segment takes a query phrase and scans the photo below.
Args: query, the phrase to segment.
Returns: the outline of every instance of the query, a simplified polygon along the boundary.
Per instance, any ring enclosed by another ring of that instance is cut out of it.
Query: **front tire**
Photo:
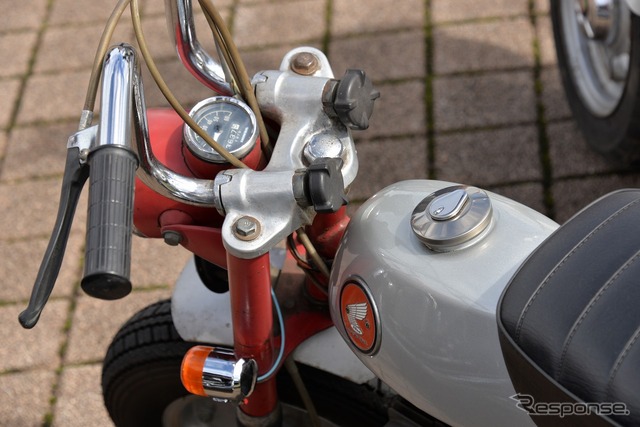
[[[559,67],[568,102],[579,127],[587,142],[593,149],[614,162],[637,165],[640,160],[640,19],[629,10],[624,0],[617,0],[610,30],[604,35],[589,38],[576,7],[577,1],[551,0],[550,8]]]
[[[183,356],[195,343],[184,342],[179,336],[172,322],[170,301],[161,301],[142,310],[132,317],[118,332],[109,348],[103,364],[102,383],[105,406],[116,426],[121,427],[163,426],[167,427],[184,426],[198,427],[208,425],[235,425],[235,404],[216,404],[210,399],[189,395],[180,382],[180,368]],[[390,400],[370,387],[352,383],[344,379],[320,370],[300,365],[300,373],[320,416],[324,418],[323,426],[383,426],[387,421],[387,410]],[[281,401],[288,404],[284,409],[285,422],[288,415],[300,420],[300,410],[291,409],[302,405],[289,377],[284,369],[277,375],[278,391]],[[300,424],[294,421],[286,425],[307,425],[305,416]]]
[[[171,403],[189,394],[180,383],[180,367],[183,356],[194,344],[185,342],[180,338],[172,322],[170,301],[161,301],[142,310],[136,314],[120,329],[109,347],[103,364],[102,383],[104,402],[109,413],[116,426],[161,426],[163,412]]]

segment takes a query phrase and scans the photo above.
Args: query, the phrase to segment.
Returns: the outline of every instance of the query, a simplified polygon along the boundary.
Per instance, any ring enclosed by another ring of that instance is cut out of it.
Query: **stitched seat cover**
[[[537,400],[564,399],[585,402],[624,402],[630,415],[591,417],[593,424],[615,422],[625,425],[640,425],[640,190],[620,190],[598,200],[580,212],[548,238],[525,262],[504,291],[498,306],[498,323],[502,348],[510,375],[518,392],[532,394]],[[532,417],[540,425],[549,421],[549,417]],[[582,425],[588,418],[575,417]]]

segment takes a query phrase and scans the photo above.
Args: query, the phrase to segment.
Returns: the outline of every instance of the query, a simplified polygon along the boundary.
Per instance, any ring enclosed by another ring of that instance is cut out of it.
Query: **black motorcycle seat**
[[[498,305],[498,327],[502,349],[509,374],[518,394],[531,396],[537,402],[555,403],[568,402],[581,404],[605,401],[609,406],[593,406],[588,415],[563,417],[562,421],[582,425],[640,425],[640,314],[640,189],[627,189],[608,194],[581,211],[544,241],[523,264],[504,291]],[[532,416],[537,425],[556,425],[560,419],[554,416]],[[541,406],[544,411],[552,406]],[[611,404],[618,404],[613,411]]]

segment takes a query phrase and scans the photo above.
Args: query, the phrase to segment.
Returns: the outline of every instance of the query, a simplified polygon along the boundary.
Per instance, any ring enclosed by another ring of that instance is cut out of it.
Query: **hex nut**
[[[312,75],[320,69],[320,63],[317,57],[313,54],[309,52],[302,52],[295,54],[291,61],[291,69],[296,73],[302,75]]]
[[[241,240],[247,241],[255,239],[259,235],[260,231],[260,224],[257,219],[249,216],[242,216],[234,223],[233,228],[233,232],[236,237]]]

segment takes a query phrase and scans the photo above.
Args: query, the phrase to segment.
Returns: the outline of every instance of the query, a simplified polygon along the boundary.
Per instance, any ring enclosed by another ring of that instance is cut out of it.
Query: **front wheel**
[[[624,0],[609,0],[601,2],[576,0],[551,0],[551,15],[559,67],[568,102],[575,118],[588,144],[596,151],[612,160],[627,164],[637,164],[640,159],[640,18],[632,13]]]
[[[172,322],[170,301],[161,301],[142,310],[132,317],[118,332],[109,348],[103,364],[102,383],[105,406],[116,426],[121,427],[135,426],[194,427],[235,425],[235,404],[216,404],[210,399],[189,395],[180,382],[180,368],[183,356],[194,343],[187,343],[180,338]],[[300,366],[300,372],[325,426],[383,426],[387,421],[388,399],[369,386],[355,384],[326,372],[305,366]],[[287,426],[308,425],[308,419],[289,377],[283,369],[277,379],[279,395],[283,404],[283,417]]]

